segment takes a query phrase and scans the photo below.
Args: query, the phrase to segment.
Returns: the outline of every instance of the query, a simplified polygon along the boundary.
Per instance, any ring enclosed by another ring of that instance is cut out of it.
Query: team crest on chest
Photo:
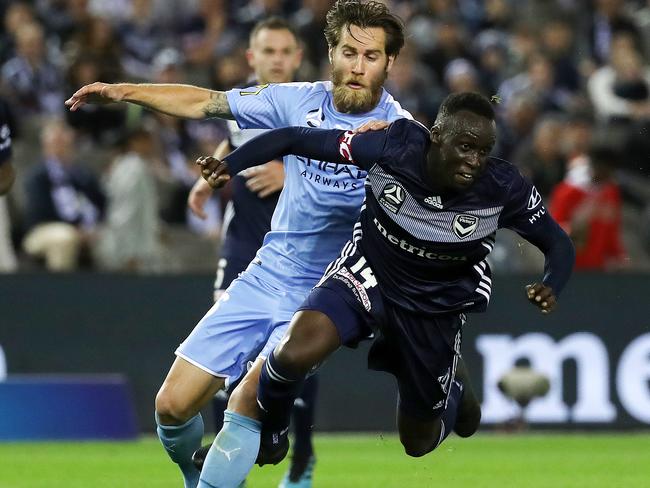
[[[403,187],[396,183],[389,183],[385,185],[379,198],[379,203],[394,213],[398,213],[405,199],[406,193]]]
[[[479,218],[473,215],[467,214],[459,214],[454,217],[452,227],[455,234],[458,238],[463,239],[467,238],[475,232],[478,226],[479,222]]]

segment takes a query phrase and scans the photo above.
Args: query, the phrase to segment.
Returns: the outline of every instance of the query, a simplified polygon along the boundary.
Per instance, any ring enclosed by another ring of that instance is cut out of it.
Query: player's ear
[[[395,57],[394,55],[390,55],[389,57],[388,55],[388,59],[386,67],[386,72],[389,73],[391,69],[395,59]]]
[[[255,68],[254,63],[254,57],[253,52],[251,48],[248,48],[245,53],[246,57],[249,67],[250,67],[254,69]]]
[[[333,49],[331,46],[328,50],[328,56],[330,64],[332,64],[333,54]]]
[[[432,143],[438,146],[442,145],[441,144],[440,126],[438,125],[434,125],[430,130],[430,139]]]

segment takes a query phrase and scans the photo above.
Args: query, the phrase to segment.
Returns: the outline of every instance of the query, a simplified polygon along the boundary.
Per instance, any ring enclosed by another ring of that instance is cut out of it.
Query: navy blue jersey
[[[226,206],[222,231],[222,240],[221,257],[225,259],[229,268],[234,266],[238,269],[229,269],[227,275],[233,278],[245,269],[249,262],[253,260],[257,251],[262,245],[264,237],[271,227],[271,219],[279,198],[280,192],[261,198],[246,187],[246,178],[240,175],[235,175],[230,182],[231,199]],[[229,144],[234,149],[263,132],[265,129],[240,129],[234,121],[228,121],[228,127],[230,131]],[[231,278],[218,284],[218,288],[226,288],[230,284]],[[265,164],[266,160],[254,164]]]
[[[540,248],[546,257],[544,282],[558,295],[568,279],[572,266],[573,249],[568,237],[548,214],[536,189],[507,161],[489,158],[483,173],[467,191],[444,195],[434,193],[427,184],[426,159],[430,142],[428,129],[416,122],[404,119],[395,122],[387,130],[355,134],[351,132],[298,128],[278,129],[224,159],[237,167],[254,153],[264,151],[267,156],[274,157],[287,152],[299,155],[355,164],[368,172],[366,183],[366,200],[353,236],[353,245],[361,248],[373,273],[366,276],[368,286],[378,286],[385,297],[395,305],[419,313],[441,313],[457,311],[481,311],[486,308],[492,289],[491,273],[486,258],[494,246],[496,229],[509,227]]]
[[[10,127],[11,123],[9,111],[4,101],[0,100],[0,165],[10,160],[12,152],[11,146],[12,142],[11,137],[11,129]]]

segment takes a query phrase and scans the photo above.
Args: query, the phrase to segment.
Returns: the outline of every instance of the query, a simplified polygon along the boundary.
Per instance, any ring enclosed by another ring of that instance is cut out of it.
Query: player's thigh
[[[156,410],[163,423],[182,423],[197,414],[200,409],[213,397],[216,392],[224,386],[224,379],[213,375],[177,356],[156,397]]]
[[[227,387],[245,373],[247,363],[255,358],[264,346],[277,323],[275,311],[282,296],[276,290],[270,289],[254,276],[243,276],[233,282],[222,296],[205,315],[182,344],[178,348],[175,354],[214,376],[224,378]]]
[[[425,422],[434,420],[440,416],[446,407],[448,397],[460,356],[460,348],[462,319],[456,315],[446,315],[424,318],[398,310],[392,310],[386,315],[388,322],[382,325],[380,337],[371,349],[369,356],[369,364],[382,364],[382,357],[389,367],[379,368],[390,372],[396,376],[399,395],[398,409],[405,415]]]

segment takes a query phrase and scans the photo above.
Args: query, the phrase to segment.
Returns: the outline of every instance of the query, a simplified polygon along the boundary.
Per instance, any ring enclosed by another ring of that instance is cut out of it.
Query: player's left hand
[[[356,128],[353,132],[358,133],[363,133],[369,131],[383,130],[389,126],[390,122],[383,120],[372,120],[367,122]]]
[[[205,181],[209,184],[211,188],[221,188],[230,180],[230,176],[228,173],[228,167],[227,163],[211,156],[202,156],[197,159],[196,163],[201,169],[201,175]]]
[[[274,160],[265,164],[245,169],[240,174],[246,178],[246,185],[249,190],[257,194],[260,198],[264,198],[273,194],[279,191],[283,188],[284,180],[284,167],[282,161]]]
[[[526,286],[526,292],[528,300],[540,309],[542,313],[547,314],[551,312],[555,307],[557,303],[557,299],[551,287],[540,283],[534,283]]]

